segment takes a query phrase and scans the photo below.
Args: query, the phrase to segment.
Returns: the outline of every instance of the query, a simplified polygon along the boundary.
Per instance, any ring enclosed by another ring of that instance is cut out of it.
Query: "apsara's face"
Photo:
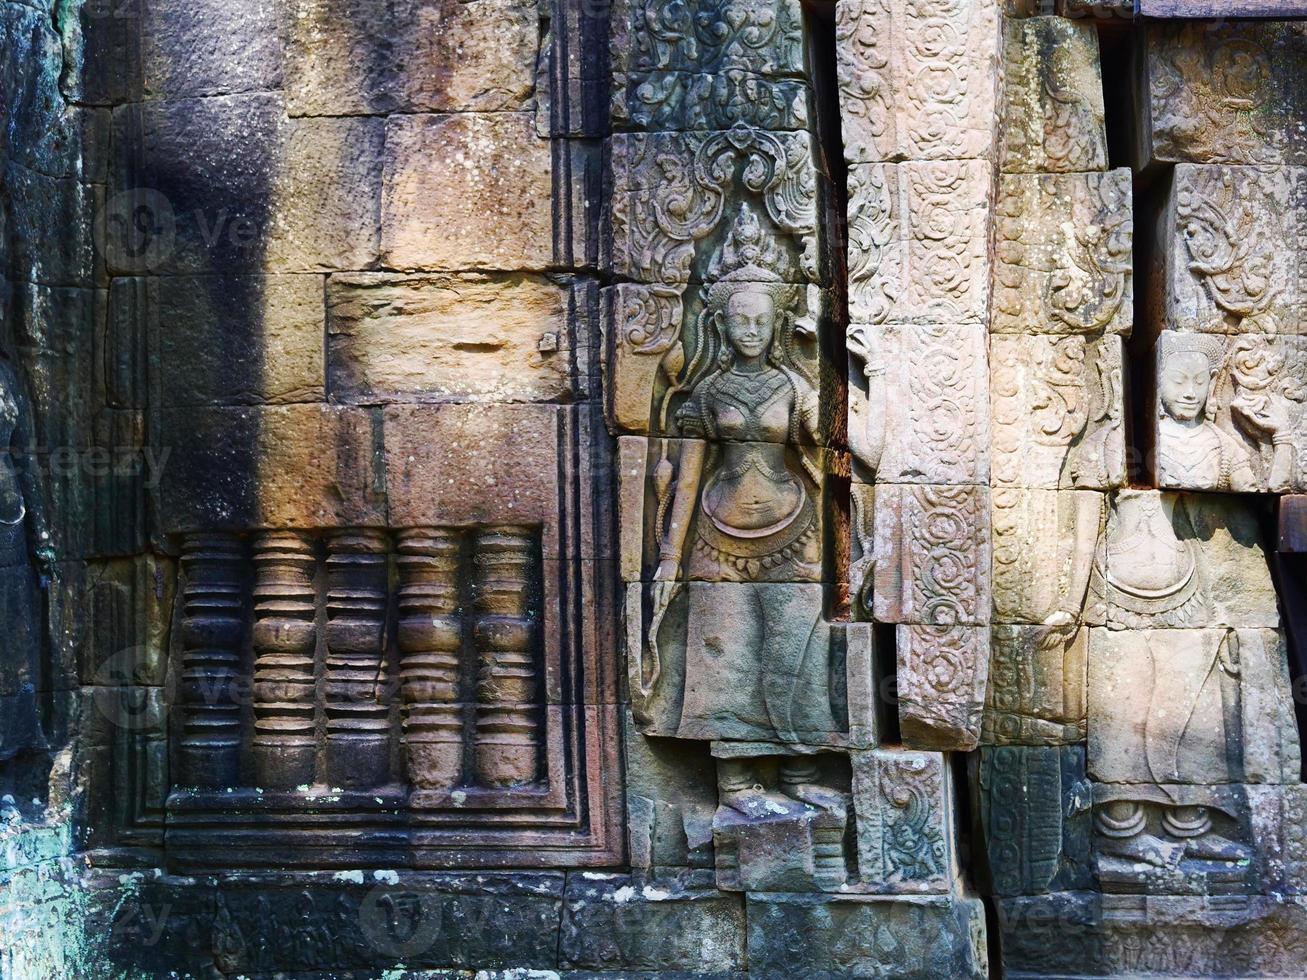
[[[725,318],[726,335],[732,347],[743,356],[754,358],[767,354],[774,340],[776,315],[774,299],[770,291],[759,286],[752,287],[746,286],[734,291],[727,300],[723,314]]]
[[[1172,355],[1164,366],[1160,382],[1159,393],[1163,407],[1167,414],[1180,421],[1194,421],[1204,412],[1213,378],[1208,359],[1200,353],[1185,352]]]

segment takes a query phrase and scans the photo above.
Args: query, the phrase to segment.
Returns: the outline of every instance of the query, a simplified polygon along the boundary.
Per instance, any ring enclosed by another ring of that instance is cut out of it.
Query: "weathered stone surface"
[[[1093,24],[1052,16],[1008,20],[1004,49],[1005,76],[1004,138],[1000,166],[1005,173],[1069,173],[1106,170],[1107,152],[1102,83],[1097,34]]]
[[[116,183],[111,186],[104,232],[109,265],[118,273],[294,272],[364,268],[377,261],[377,211],[381,185],[384,131],[382,120],[333,118],[288,120],[279,94],[256,94],[147,103],[115,110]]]
[[[682,7],[663,0],[618,0],[611,12],[611,61],[614,72],[624,73],[665,70],[692,70],[712,72],[739,70],[774,76],[799,76],[806,70],[802,10],[798,0],[772,0],[759,6],[742,0],[697,0]]]
[[[1079,745],[1026,747],[1024,746],[983,747],[973,765],[978,774],[979,821],[985,847],[989,886],[995,896],[1043,893],[1091,886],[1090,851],[1092,792],[1085,773],[1085,748]]]
[[[560,966],[571,969],[656,971],[660,977],[676,970],[712,975],[734,973],[743,969],[745,957],[745,913],[742,898],[708,889],[692,889],[666,882],[645,883],[639,876],[582,873],[569,875],[560,938]]]
[[[848,745],[849,726],[847,642],[842,627],[824,619],[825,587],[818,583],[692,582],[677,586],[667,607],[643,632],[642,657],[628,649],[629,663],[644,666],[632,679],[633,708],[643,732],[671,737],[831,745]]]
[[[1298,740],[1289,691],[1290,685],[1282,641],[1275,630],[1161,630],[1123,631],[1092,629],[1090,639],[1089,672],[1089,765],[1094,778],[1107,782],[1198,783],[1296,781],[1300,763]],[[1238,698],[1223,710],[1220,696]]]
[[[988,627],[961,625],[919,625],[903,624],[896,627],[898,716],[903,742],[910,748],[940,751],[969,751],[979,743],[990,655]]]
[[[403,961],[408,969],[461,970],[493,969],[548,970],[556,967],[564,885],[562,873],[414,873],[344,871],[306,873],[291,879],[259,874],[212,879],[145,878],[131,894],[118,897],[121,905],[95,911],[90,929],[117,923],[116,959],[140,968],[183,969],[196,974],[221,969],[251,973],[284,970],[307,972],[341,970],[380,971]]]
[[[981,743],[988,745],[1062,745],[1082,742],[1086,736],[1086,677],[1089,631],[1072,623],[1065,627],[1045,626],[994,625],[991,632],[991,654]]]
[[[765,295],[772,311],[772,350],[788,360],[795,381],[816,394],[815,404],[799,398],[799,409],[806,413],[800,440],[827,445],[835,422],[830,404],[835,380],[820,355],[821,338],[833,332],[833,297],[829,290],[795,284],[743,283],[728,291],[713,283],[680,287],[642,285],[626,283],[603,289],[602,310],[603,332],[607,339],[605,367],[606,411],[612,427],[625,432],[680,435],[684,426],[678,410],[694,397],[694,388],[710,380],[715,362],[701,358],[687,363],[686,353],[701,343],[725,356],[727,347],[711,328],[713,316],[727,316],[731,294],[747,289]],[[724,426],[717,427],[723,439],[738,440],[740,436]],[[768,433],[762,436],[750,434],[752,440],[782,437]]]
[[[696,745],[677,740],[642,737],[629,710],[623,718],[625,753],[629,857],[632,868],[652,872],[655,885],[663,877],[693,869],[702,876],[713,876],[712,820],[717,804],[716,770],[714,761]]]
[[[341,400],[364,402],[399,400],[566,401],[572,393],[572,333],[568,319],[569,297],[567,289],[539,276],[476,274],[449,276],[402,276],[374,273],[334,275],[327,281],[329,382],[332,395]]]
[[[384,410],[385,473],[391,523],[399,528],[436,525],[522,523],[555,525],[559,519],[559,431],[563,415],[572,410],[551,405],[450,405],[391,405]]]
[[[884,406],[852,405],[869,397],[855,385],[850,384],[850,424],[867,412],[884,412],[885,448],[875,475],[878,483],[983,484],[989,480],[989,431],[987,337],[983,323],[951,325],[917,324],[854,325],[850,334],[874,334],[885,369]]]
[[[857,890],[889,894],[948,893],[957,873],[953,843],[956,831],[952,817],[955,805],[950,771],[943,755],[894,749],[851,753],[859,871]]]
[[[951,977],[986,977],[989,963],[985,946],[983,908],[979,900],[960,898],[868,898],[768,895],[747,899],[749,974],[764,977],[801,976],[819,980],[833,980],[837,977],[891,975],[904,978]],[[814,942],[816,936],[829,936],[830,941]]]
[[[1295,335],[1307,333],[1307,305],[1302,268],[1307,227],[1301,214],[1307,201],[1307,168],[1180,164],[1175,167],[1168,197],[1159,214],[1156,232],[1161,268],[1148,298],[1147,316],[1158,328],[1220,334],[1264,334]]]
[[[991,491],[993,537],[993,589],[994,621],[1002,623],[1044,624],[1057,614],[1062,626],[1072,625],[1082,620],[1091,573],[1101,538],[1105,510],[1103,494],[1091,491],[1064,491],[1000,487]]]
[[[1119,976],[1123,974],[1213,976],[1292,976],[1301,971],[1298,950],[1307,922],[1307,908],[1299,898],[1282,901],[1267,897],[1219,898],[1203,896],[1150,897],[1144,904],[1137,895],[1101,896],[1091,892],[1059,892],[1052,895],[1008,898],[1000,902],[998,919],[1003,937],[1004,963],[1008,976],[1033,977],[1071,973],[1082,976]]]
[[[322,0],[296,0],[285,5],[288,34],[285,47],[287,100],[291,115],[319,115],[514,110],[527,107],[535,82],[540,34],[538,4],[524,0],[398,0],[353,0],[343,5]]]
[[[828,243],[817,217],[825,202],[825,173],[816,156],[809,132],[776,132],[739,126],[727,132],[648,133],[617,134],[611,139],[608,164],[611,194],[604,263],[613,274],[655,286],[644,301],[648,308],[637,345],[652,350],[681,319],[685,283],[712,280],[711,262],[717,248],[695,248],[702,239],[728,234],[746,204],[765,216],[764,231],[781,239],[781,254],[769,256],[768,273],[786,282],[825,283],[829,277]],[[761,185],[748,175],[758,166],[766,167],[771,176]],[[657,204],[670,196],[679,200],[675,212]]]
[[[1293,24],[1234,20],[1214,25],[1200,22],[1152,23],[1147,28],[1136,97],[1141,108],[1136,164],[1139,168],[1153,162],[1236,163],[1240,164],[1307,163],[1307,140],[1293,121],[1301,118],[1303,95],[1300,79],[1307,63],[1307,50],[1300,31]]]
[[[989,343],[992,476],[995,487],[1112,489],[1124,484],[1126,472],[1124,384],[1122,340],[1111,335],[1088,341],[1083,336],[993,336]]]
[[[154,384],[154,402],[161,406],[281,403],[320,401],[325,395],[323,277],[316,275],[275,275],[271,276],[187,276],[114,279],[111,294],[114,321],[148,331],[150,375]]]
[[[1131,171],[1119,168],[1105,173],[1041,174],[1005,174],[1000,177],[995,213],[995,260],[993,272],[993,308],[990,326],[995,333],[1087,335],[1102,331],[1128,335],[1133,321],[1133,303]]]
[[[469,268],[542,269],[551,264],[553,235],[550,143],[536,135],[532,116],[527,113],[470,113],[446,115],[395,115],[386,122],[386,173],[381,210],[382,255],[387,266],[402,269],[456,270]]]
[[[101,114],[92,110],[67,107],[58,88],[63,67],[63,50],[48,11],[9,2],[0,7],[0,44],[8,55],[0,69],[0,115],[6,121],[0,136],[0,159],[13,160],[30,170],[53,178],[85,176],[89,180],[84,154],[92,151],[98,134],[94,127]]]
[[[170,453],[159,490],[160,518],[164,532],[268,527],[303,528],[380,525],[385,519],[374,466],[374,421],[365,410],[308,404],[254,408],[192,408],[163,411],[157,448]]]
[[[1150,629],[1221,627],[1278,627],[1279,621],[1274,591],[1260,540],[1261,534],[1255,515],[1231,497],[1198,494],[1184,495],[1133,490],[1120,492],[1112,501],[1100,569],[1091,579],[1086,622],[1104,623],[1115,628]]]
[[[103,199],[103,189],[71,178],[50,177],[12,161],[4,164],[4,184],[8,199],[6,219],[8,224],[6,247],[9,253],[9,275],[15,279],[60,286],[91,286],[96,284],[99,263],[92,242],[92,218]],[[50,234],[52,228],[60,229],[60,234]]]
[[[993,165],[980,159],[882,164],[855,164],[849,170],[849,250],[848,257],[849,315],[853,322],[985,323],[989,302],[989,217],[993,192]]]
[[[887,3],[882,0],[842,0],[837,6],[836,36],[842,128],[846,159],[852,163],[929,159],[956,160],[972,158],[993,159],[997,129],[1001,5],[993,0],[968,0],[942,9],[926,3]]]
[[[1256,491],[1298,490],[1307,485],[1307,431],[1303,425],[1303,385],[1307,380],[1307,337],[1246,334],[1229,337],[1163,331],[1156,346],[1155,476],[1160,486],[1174,489]]]
[[[260,0],[204,0],[181,7],[158,0],[140,0],[130,17],[140,19],[141,68],[146,97],[171,99],[277,90],[282,86],[282,57],[278,19],[278,5]],[[110,16],[123,16],[120,9]]]
[[[664,131],[695,130],[722,130],[740,124],[776,131],[808,129],[813,116],[811,87],[802,80],[785,78],[777,79],[737,70],[714,73],[671,71],[655,71],[616,76],[611,94],[611,116],[615,127],[625,130]]]
[[[876,491],[875,552],[885,558],[877,562],[874,607],[877,621],[946,626],[990,622],[990,504],[988,488],[974,486],[880,485]]]

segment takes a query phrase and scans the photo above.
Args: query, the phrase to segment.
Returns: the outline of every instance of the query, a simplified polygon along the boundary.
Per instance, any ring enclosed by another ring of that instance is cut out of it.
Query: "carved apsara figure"
[[[786,280],[783,250],[747,205],[709,267],[695,355],[664,396],[663,415],[681,438],[677,458],[664,457],[657,470],[659,550],[649,642],[653,655],[670,642],[668,610],[683,589],[684,593],[684,671],[677,735],[684,738],[752,743],[825,744],[841,727],[833,710],[830,629],[824,618],[819,396],[807,359],[796,352],[797,287]],[[718,759],[720,802],[748,816],[772,815],[797,800],[824,807],[838,805],[830,792],[816,785],[817,766],[810,755],[781,753],[781,795],[763,788],[754,755],[765,754],[765,745],[741,758]],[[859,446],[879,444],[879,435],[860,433]]]
[[[1211,396],[1213,382],[1221,366],[1224,347],[1221,338],[1203,334],[1185,334],[1168,331],[1162,334],[1158,343],[1158,391],[1157,468],[1160,485],[1198,490],[1249,491],[1262,488],[1247,448],[1214,422],[1216,406]],[[1287,414],[1280,400],[1269,400],[1258,410],[1246,405],[1243,411],[1271,441],[1274,448],[1268,483],[1273,489],[1287,484],[1292,457]]]
[[[1179,501],[1170,507],[1156,491],[1121,491],[1095,571],[1094,592],[1103,605],[1108,625],[1125,631],[1109,650],[1095,649],[1090,656],[1109,659],[1090,666],[1091,681],[1104,687],[1092,695],[1090,765],[1096,780],[1096,823],[1102,853],[1157,867],[1175,867],[1182,858],[1226,864],[1240,874],[1250,849],[1213,831],[1213,811],[1238,819],[1237,783],[1242,780],[1239,702],[1239,642],[1234,630],[1196,629],[1209,621],[1197,540],[1177,534]],[[1161,807],[1161,837],[1147,831],[1146,803]]]

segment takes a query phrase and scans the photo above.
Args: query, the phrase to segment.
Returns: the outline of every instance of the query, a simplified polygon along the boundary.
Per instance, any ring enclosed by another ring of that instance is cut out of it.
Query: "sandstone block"
[[[744,967],[745,912],[740,898],[709,889],[697,889],[670,882],[645,883],[639,878],[623,874],[570,874],[565,895],[560,944],[561,965],[571,970],[645,970],[662,977],[677,971],[692,973],[733,974]]]
[[[374,472],[374,421],[364,409],[305,404],[251,408],[188,408],[163,411],[156,451],[169,453],[159,490],[160,522],[165,533],[199,530],[246,530],[254,528],[318,528],[383,525],[385,504],[377,491],[379,475]]]
[[[325,389],[323,342],[324,319],[322,275],[274,275],[270,276],[186,276],[137,279],[119,277],[114,280],[111,300],[118,323],[136,317],[149,334],[150,374],[155,385],[154,402],[161,407],[307,402],[323,400]]]
[[[1261,874],[1263,885],[1269,890],[1296,895],[1307,893],[1307,834],[1303,831],[1307,823],[1307,787],[1299,785],[1247,786],[1247,792],[1254,839],[1263,842]]]
[[[811,87],[802,79],[774,78],[748,72],[734,70],[716,73],[693,71],[654,71],[615,76],[611,94],[611,118],[617,129],[651,131],[724,130],[740,124],[772,131],[807,130],[813,117]]]
[[[992,165],[982,159],[894,164],[856,164],[849,171],[849,243],[848,254],[849,316],[855,322],[983,323],[987,319],[990,290],[988,215],[992,204]]]
[[[502,402],[567,400],[572,394],[572,338],[568,291],[541,276],[482,274],[447,276],[410,276],[366,273],[331,276],[327,284],[327,334],[329,382],[333,396],[345,401],[446,400]]]
[[[890,894],[947,893],[958,871],[952,845],[955,833],[952,817],[955,805],[950,771],[942,755],[898,749],[877,749],[867,752],[852,752],[853,787],[860,879],[856,888],[861,891]]]
[[[1074,624],[1065,628],[1018,625],[994,625],[991,632],[989,676],[982,730],[982,745],[1065,745],[1083,742],[1086,736],[1086,678],[1089,631]]]
[[[911,748],[938,751],[969,751],[979,744],[990,654],[988,628],[963,625],[922,625],[902,624],[896,627],[898,715],[904,745]]]
[[[1094,25],[1053,15],[1008,20],[1004,49],[1005,76],[1004,139],[1000,163],[1004,173],[1069,173],[1106,170],[1107,152],[1102,83],[1097,32]]]
[[[1296,781],[1300,758],[1287,667],[1276,630],[1182,629],[1119,631],[1096,628],[1091,630],[1088,676],[1089,772],[1101,783],[1213,786],[1254,781]],[[1145,793],[1139,799],[1184,803],[1182,795]]]
[[[978,772],[979,822],[987,855],[988,873],[993,893],[1001,896],[1054,892],[1066,889],[1091,887],[1090,852],[1092,795],[1085,774],[1085,748],[1079,745],[1026,747],[1026,746],[982,747],[973,766]]]
[[[506,524],[542,526],[543,558],[560,559],[572,545],[563,538],[565,520],[576,519],[582,558],[600,557],[590,526],[589,493],[581,493],[580,511],[575,513],[565,490],[571,479],[585,489],[592,479],[589,469],[569,470],[575,457],[588,458],[588,421],[584,412],[558,405],[512,405],[450,404],[442,405],[391,405],[384,409],[384,454],[390,521],[393,527]]]
[[[103,189],[72,178],[51,177],[9,161],[4,167],[4,183],[8,199],[9,275],[15,279],[60,286],[92,286],[97,282],[99,265],[92,234],[94,216],[103,201]]]
[[[83,176],[92,179],[84,169],[83,153],[93,151],[96,134],[93,126],[99,115],[95,110],[68,107],[59,88],[63,68],[63,49],[48,11],[9,2],[0,7],[0,46],[8,53],[0,72],[0,117],[6,120],[0,136],[0,159],[13,160],[28,169],[53,178]]]
[[[140,19],[141,67],[146,97],[172,99],[276,90],[282,86],[282,57],[278,20],[278,4],[257,0],[200,0],[180,6],[157,0],[143,0],[134,7]]]
[[[997,130],[1001,5],[993,0],[969,0],[943,8],[924,3],[886,3],[881,0],[842,0],[836,7],[839,92],[845,155],[850,163],[914,160],[993,159]]]
[[[851,366],[849,427],[867,423],[869,413],[882,413],[886,441],[876,476],[879,483],[980,484],[988,482],[990,429],[988,398],[987,334],[982,323],[944,324],[905,323],[876,326],[855,324],[850,328],[850,349],[865,349],[863,338],[872,336],[884,369],[884,406],[868,404],[871,379],[863,376],[862,366]]]
[[[661,614],[654,605],[650,587],[645,585],[644,612],[638,606],[640,585],[631,584],[627,591],[626,640],[633,714],[643,733],[690,739],[844,748],[852,742],[864,744],[875,729],[870,701],[871,649],[869,632],[825,619],[828,588],[818,583],[690,582],[678,588]]]
[[[1162,272],[1147,300],[1150,320],[1161,328],[1219,334],[1257,333],[1289,335],[1307,334],[1307,295],[1303,272],[1307,256],[1307,220],[1301,216],[1307,203],[1307,167],[1200,166],[1183,163],[1175,167],[1169,197],[1161,211],[1156,232]]]
[[[314,0],[294,0],[285,5],[287,102],[292,115],[378,114],[392,112],[500,111],[527,108],[534,87],[540,34],[538,5],[528,0],[398,0],[351,0],[345,4]]]
[[[876,566],[874,606],[877,621],[943,627],[989,623],[990,612],[990,491],[984,486],[878,485],[875,497],[875,553],[881,557]]]
[[[1126,475],[1125,425],[1122,340],[1110,335],[1091,340],[1081,336],[991,336],[989,346],[993,485],[1049,489],[1077,487],[1107,490],[1123,485]]]
[[[697,385],[709,378],[711,362],[695,361],[694,351],[702,344],[705,350],[720,346],[720,338],[711,334],[709,299],[713,292],[713,283],[676,286],[626,283],[603,288],[601,322],[607,345],[605,353],[605,391],[607,416],[612,427],[622,432],[680,435],[678,413]],[[827,445],[831,434],[835,380],[820,352],[821,339],[834,330],[831,292],[811,284],[785,287],[766,286],[778,321],[787,314],[793,319],[790,325],[779,323],[786,335],[773,334],[772,349],[785,345],[791,368],[800,370],[817,396],[816,410],[801,429],[801,439]]]
[[[112,186],[105,217],[106,248],[110,266],[119,273],[177,273],[296,272],[362,268],[376,262],[378,234],[376,228],[382,164],[383,122],[375,119],[287,119],[281,97],[272,93],[146,103],[114,111],[117,185]],[[142,216],[142,208],[150,223],[126,222],[130,215]]]
[[[1304,96],[1301,83],[1307,55],[1301,32],[1289,23],[1225,20],[1218,24],[1152,22],[1147,27],[1140,71],[1136,77],[1136,100],[1142,111],[1135,165],[1140,168],[1152,162],[1180,162],[1250,164],[1307,163],[1307,139],[1292,122],[1301,117]]]
[[[385,263],[393,268],[451,270],[470,268],[543,269],[551,263],[553,230],[550,142],[537,136],[530,113],[450,114],[393,116],[386,123],[386,178],[381,210],[381,241]]]
[[[810,977],[816,980],[833,980],[838,977],[889,975],[906,980],[924,980],[937,977],[978,978],[988,975],[988,960],[984,937],[984,911],[980,900],[937,896],[892,899],[771,894],[747,898],[749,972],[763,977]]]
[[[806,72],[803,13],[799,0],[771,0],[757,5],[746,0],[695,0],[683,5],[660,0],[616,0],[611,11],[611,60],[614,72],[621,73],[667,70],[722,72],[734,70],[773,76],[799,76]]]
[[[1261,530],[1255,513],[1236,499],[1217,495],[1158,493],[1154,491],[1122,491],[1112,499],[1100,571],[1090,579],[1090,605],[1084,621],[1134,629],[1279,627],[1279,619],[1274,591],[1261,542]],[[1138,594],[1142,582],[1153,583],[1144,596]]]
[[[996,333],[1043,334],[1090,334],[1100,331],[1129,335],[1133,318],[1131,171],[1119,168],[1105,173],[1047,174],[1004,174],[1000,179],[995,214],[995,255],[991,328]]]
[[[611,138],[608,183],[612,193],[603,264],[615,275],[654,286],[665,303],[686,291],[670,287],[711,278],[709,256],[717,251],[699,243],[729,233],[745,205],[762,215],[766,234],[779,237],[784,250],[768,266],[786,282],[824,283],[830,279],[828,249],[816,218],[826,196],[824,172],[814,151],[808,131],[770,132],[745,126],[722,132],[646,133],[616,134]],[[765,166],[772,177],[760,187],[750,175],[756,166]],[[681,311],[673,301],[670,312],[659,312],[658,319],[678,323]],[[673,199],[678,202],[674,212],[661,203]]]

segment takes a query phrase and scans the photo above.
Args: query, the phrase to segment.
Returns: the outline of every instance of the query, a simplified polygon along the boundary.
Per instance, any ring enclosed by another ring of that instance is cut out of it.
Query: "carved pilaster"
[[[476,541],[473,563],[476,580],[476,619],[474,638],[478,660],[475,756],[479,784],[502,787],[531,782],[538,778],[541,734],[538,702],[540,690],[536,650],[536,613],[529,603],[535,547],[532,532],[526,527],[504,526],[481,531]]]
[[[256,657],[254,676],[255,731],[253,744],[256,785],[272,788],[290,788],[314,782],[316,748],[314,726],[315,698],[314,658],[316,641],[313,542],[308,535],[291,530],[259,534],[253,547],[256,571],[253,640]]]
[[[458,785],[462,774],[464,746],[462,708],[459,702],[459,658],[462,636],[458,581],[460,546],[458,533],[448,529],[418,528],[399,532],[397,548],[399,573],[398,605],[399,609],[398,639],[403,710],[403,726],[409,783],[419,789],[446,789]]]
[[[380,785],[389,778],[389,713],[385,695],[386,685],[384,646],[387,594],[388,548],[384,532],[371,529],[348,529],[334,532],[328,538],[327,572],[328,576],[325,702],[327,721],[326,778],[332,786],[362,788]]]
[[[182,564],[186,578],[181,636],[182,664],[179,698],[183,716],[180,742],[178,786],[212,788],[233,786],[239,782],[240,713],[240,646],[243,629],[243,545],[235,536],[224,534],[188,534],[183,544]]]

